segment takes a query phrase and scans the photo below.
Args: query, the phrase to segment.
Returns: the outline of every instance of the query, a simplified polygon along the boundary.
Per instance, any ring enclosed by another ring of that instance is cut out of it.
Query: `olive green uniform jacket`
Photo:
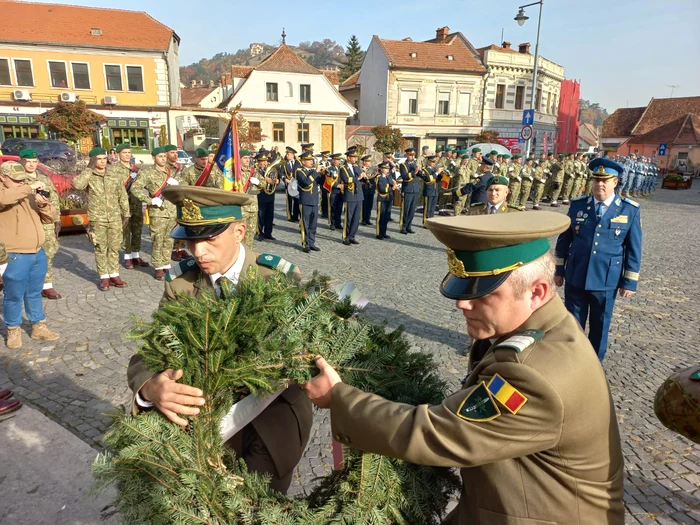
[[[463,490],[458,507],[445,522],[454,525],[622,525],[624,521],[623,492],[623,459],[616,417],[605,374],[586,336],[557,295],[535,312],[514,334],[539,329],[541,337],[519,351],[504,345],[514,338],[500,337],[493,344],[487,340],[475,342],[470,352],[469,371],[463,389],[436,406],[413,406],[392,402],[341,383],[332,389],[331,414],[332,434],[339,442],[363,450],[401,459],[418,464],[462,468]],[[492,396],[476,396],[497,374],[528,400],[514,415]],[[467,419],[457,414],[473,414],[480,409],[479,401],[498,407],[500,415]]]
[[[488,203],[476,203],[469,207],[469,215],[487,215],[489,207],[488,208]],[[510,205],[506,202],[502,202],[500,206],[496,213],[499,214],[516,212],[523,211],[523,207],[512,205]]]
[[[312,406],[303,390],[297,385],[292,385],[281,393],[261,414],[250,423],[261,439],[270,455],[278,478],[284,478],[291,474],[302,455],[309,438],[313,418]],[[185,273],[171,281],[166,280],[164,293],[161,303],[177,300],[178,294],[197,296],[202,291],[213,292],[213,287],[208,276],[198,269]],[[128,383],[133,393],[131,410],[133,415],[137,415],[142,409],[135,401],[136,394],[146,382],[156,375],[144,367],[141,356],[137,354],[131,358],[127,373]],[[267,278],[273,274],[274,270],[257,262],[258,254],[246,249],[246,256],[240,278],[245,276],[251,267],[256,268],[260,277]],[[302,279],[299,271],[295,268],[290,276],[298,281]],[[181,264],[188,264],[192,259]],[[235,435],[231,441],[237,440]]]

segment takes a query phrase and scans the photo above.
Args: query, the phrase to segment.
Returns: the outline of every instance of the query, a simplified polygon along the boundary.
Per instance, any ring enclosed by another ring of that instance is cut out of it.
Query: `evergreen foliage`
[[[341,68],[340,81],[342,83],[355,73],[360,70],[364,57],[364,53],[358,40],[356,35],[352,35],[348,42],[345,54],[346,64]]]
[[[391,332],[362,318],[348,300],[339,301],[326,278],[315,275],[307,284],[299,287],[280,274],[263,281],[253,270],[236,286],[224,287],[222,299],[206,294],[196,298],[185,296],[156,310],[151,323],[138,322],[130,335],[143,341],[140,351],[148,368],[157,371],[169,368],[183,370],[182,382],[202,389],[207,400],[197,417],[190,417],[187,429],[177,427],[155,410],[136,416],[118,414],[106,439],[109,448],[94,461],[93,469],[100,489],[114,484],[118,486],[117,506],[125,523],[180,524],[403,524],[436,524],[459,481],[449,469],[420,466],[355,450],[346,450],[344,469],[325,478],[306,498],[289,499],[269,489],[264,478],[247,471],[244,462],[222,443],[218,424],[236,400],[250,394],[270,393],[293,381],[302,383],[317,373],[311,360],[321,353],[341,371],[345,382],[393,400],[414,404],[441,402],[447,386],[437,374],[432,357],[412,352],[401,330]]]

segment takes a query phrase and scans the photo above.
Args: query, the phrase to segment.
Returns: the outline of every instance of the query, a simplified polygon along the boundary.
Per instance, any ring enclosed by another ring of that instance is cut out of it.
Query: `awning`
[[[438,138],[442,137],[453,138],[469,138],[476,137],[478,133],[467,133],[445,132],[438,132],[434,133],[427,133],[425,137],[432,138]]]

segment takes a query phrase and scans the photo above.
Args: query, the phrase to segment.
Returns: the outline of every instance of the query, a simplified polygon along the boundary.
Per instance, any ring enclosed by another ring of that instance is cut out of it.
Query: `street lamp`
[[[525,13],[525,8],[530,6],[539,5],[539,12],[537,34],[532,81],[532,93],[530,105],[531,110],[536,109],[535,106],[538,66],[540,32],[541,26],[542,12],[544,0],[539,0],[539,1],[524,5],[519,7],[518,13],[514,19],[521,27],[529,18]],[[530,153],[531,139],[529,139],[526,144],[526,158]],[[533,115],[533,126],[534,124],[534,113]]]

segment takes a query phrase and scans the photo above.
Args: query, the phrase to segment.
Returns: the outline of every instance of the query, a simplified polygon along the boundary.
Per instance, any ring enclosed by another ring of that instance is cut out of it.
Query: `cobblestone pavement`
[[[700,524],[700,447],[664,429],[653,415],[652,400],[657,387],[672,371],[698,363],[700,324],[700,248],[699,195],[694,191],[659,190],[652,198],[642,199],[644,246],[640,290],[632,299],[617,301],[611,332],[611,345],[605,364],[621,426],[627,473],[625,492],[629,524],[666,523]],[[7,387],[97,449],[110,421],[104,413],[129,400],[125,374],[127,364],[137,345],[126,337],[133,315],[148,317],[162,294],[162,284],[152,279],[152,269],[124,270],[120,273],[130,287],[99,292],[92,248],[84,235],[61,236],[61,248],[55,260],[55,287],[65,298],[45,303],[49,326],[61,332],[62,338],[55,344],[40,345],[24,336],[24,348],[13,353],[0,343],[0,388]],[[443,248],[420,226],[415,235],[398,235],[396,220],[390,224],[391,241],[376,241],[373,227],[360,227],[359,246],[342,246],[339,232],[330,232],[324,223],[319,227],[318,244],[322,252],[306,254],[301,251],[298,226],[283,219],[282,199],[279,195],[274,242],[256,243],[256,250],[273,252],[297,264],[307,276],[313,269],[356,284],[372,301],[367,313],[377,320],[386,320],[391,328],[403,325],[415,348],[434,355],[446,377],[456,386],[465,372],[467,341],[463,319],[452,303],[439,294],[438,287],[447,267]],[[302,484],[329,473],[331,459],[328,416],[320,413],[316,417],[311,442],[300,465],[293,490],[302,491]],[[145,232],[144,255],[151,251]]]

